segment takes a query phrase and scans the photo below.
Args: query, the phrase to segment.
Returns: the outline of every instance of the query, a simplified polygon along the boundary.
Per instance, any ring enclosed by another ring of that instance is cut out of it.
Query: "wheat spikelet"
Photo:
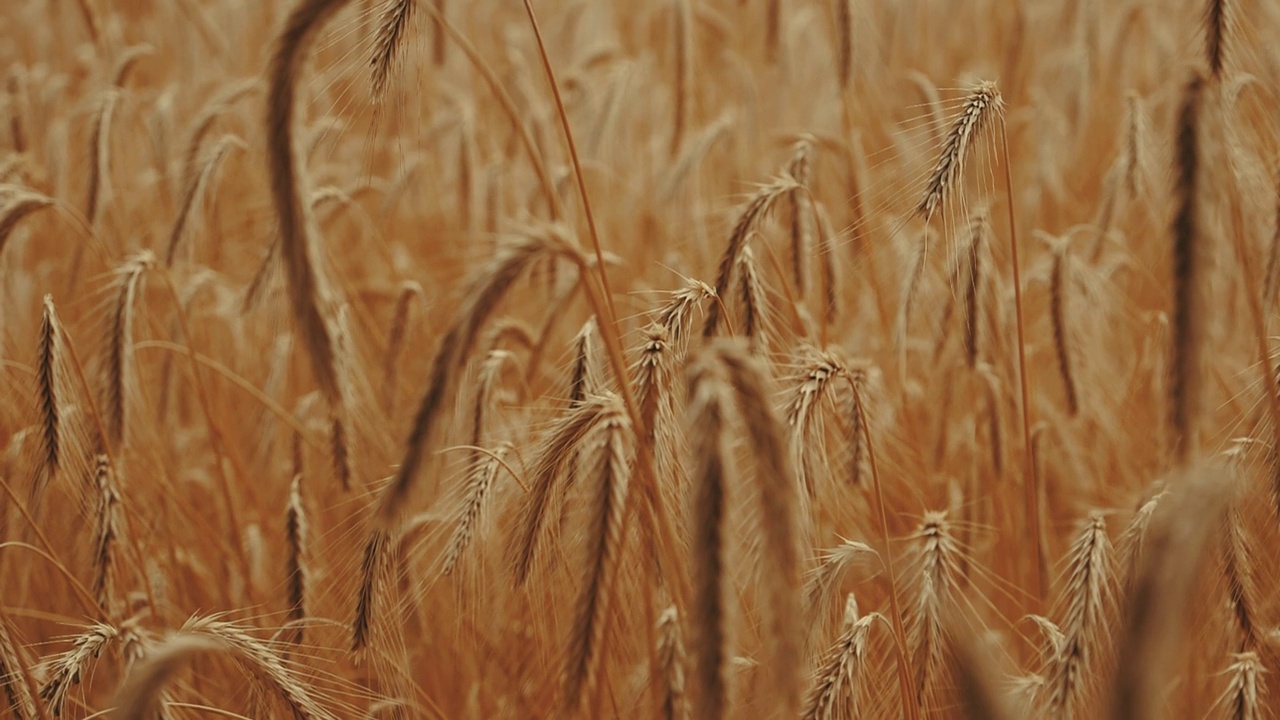
[[[1219,705],[1232,720],[1260,720],[1268,715],[1262,701],[1265,691],[1261,676],[1266,670],[1257,653],[1253,652],[1242,652],[1231,655],[1232,662],[1226,671],[1230,678],[1227,689],[1219,700]]]
[[[670,152],[673,157],[677,156],[681,147],[692,110],[694,96],[694,23],[692,5],[692,0],[677,0],[673,4],[672,41],[675,51],[674,70],[675,74],[673,119]]]
[[[842,296],[839,281],[840,274],[838,270],[836,251],[836,237],[826,210],[820,202],[814,202],[819,248],[818,252],[821,265],[823,281],[823,319],[828,325],[834,324],[840,313]]]
[[[11,633],[8,616],[0,616],[0,687],[4,692],[6,707],[16,720],[45,716],[43,706],[37,706],[37,690]]]
[[[1125,621],[1119,639],[1118,671],[1113,690],[1109,717],[1115,720],[1126,718],[1147,720],[1161,716],[1161,700],[1170,660],[1179,656],[1184,634],[1184,622],[1192,588],[1213,532],[1220,527],[1227,504],[1223,486],[1214,468],[1191,470],[1182,477],[1173,501],[1159,506],[1160,515],[1151,521],[1129,595]]]
[[[968,276],[964,283],[965,340],[964,344],[966,360],[970,368],[976,368],[980,352],[981,326],[986,285],[984,266],[987,254],[987,237],[989,233],[989,218],[984,210],[973,215],[969,221],[968,266]]]
[[[841,580],[850,569],[863,558],[876,555],[874,549],[862,542],[841,538],[841,543],[837,546],[824,550],[818,558],[818,564],[807,572],[808,577],[805,587],[806,602],[810,615],[819,612],[821,605],[834,588],[838,587]]]
[[[67,693],[71,686],[78,685],[105,649],[118,640],[120,633],[115,627],[103,624],[95,624],[82,633],[74,637],[71,648],[53,658],[49,663],[50,677],[40,689],[40,696],[50,709],[55,717],[61,717],[64,709]]]
[[[728,664],[731,645],[729,617],[731,598],[727,541],[727,504],[728,452],[727,414],[730,400],[724,378],[709,361],[703,360],[692,367],[689,385],[689,426],[692,430],[691,455],[694,465],[691,516],[691,547],[694,589],[691,617],[694,629],[695,667],[694,716],[714,720],[725,717],[729,709]]]
[[[378,528],[371,533],[363,551],[355,615],[352,625],[352,651],[358,653],[367,648],[370,640],[374,616],[377,610],[379,577],[388,564],[385,555],[391,538],[386,530]]]
[[[27,148],[27,135],[24,125],[24,115],[26,91],[26,74],[22,65],[14,65],[11,69],[6,80],[6,89],[9,101],[8,111],[10,135],[14,151],[18,154],[25,153]]]
[[[661,672],[661,700],[659,716],[663,720],[685,720],[688,716],[688,703],[685,694],[685,650],[677,607],[673,605],[663,610],[658,620],[658,661]]]
[[[220,94],[216,95],[204,106],[196,117],[184,147],[180,174],[177,179],[186,187],[196,180],[196,167],[203,141],[220,116],[231,110],[236,102],[258,88],[259,81],[255,78],[236,82]]]
[[[0,210],[0,250],[1,252],[18,225],[26,218],[42,209],[54,206],[56,201],[42,194],[23,190],[10,194],[7,202]]]
[[[800,716],[804,720],[826,720],[860,717],[859,703],[870,630],[875,621],[884,619],[876,612],[859,618],[855,597],[851,593],[847,598],[843,630],[840,635],[827,651],[822,664],[814,673],[814,681],[806,698],[804,708]]]
[[[974,143],[994,117],[1003,113],[1003,102],[997,86],[992,82],[983,82],[973,88],[965,100],[961,113],[948,132],[939,156],[931,173],[924,196],[914,212],[928,223],[961,178],[970,152]]]
[[[184,235],[192,211],[199,197],[204,194],[213,176],[229,152],[235,147],[246,148],[242,140],[233,135],[227,135],[220,139],[209,153],[200,172],[189,181],[181,203],[180,210],[171,232],[165,255],[165,267],[172,266],[176,258],[179,245]]]
[[[108,617],[114,617],[116,613],[115,591],[116,559],[115,549],[120,531],[119,496],[115,486],[113,470],[106,455],[100,454],[95,457],[94,484],[98,494],[98,502],[95,517],[96,525],[94,539],[94,571],[93,592],[99,606]]]
[[[41,421],[41,429],[43,444],[42,469],[33,490],[33,496],[43,484],[57,475],[61,460],[61,431],[59,399],[61,395],[59,377],[62,370],[61,327],[51,295],[45,294],[43,301],[43,306],[37,366],[37,398]]]
[[[654,323],[665,332],[667,342],[672,343],[677,352],[682,352],[685,339],[689,331],[694,312],[700,308],[705,301],[710,300],[715,304],[719,302],[719,297],[714,289],[704,282],[690,278],[682,288],[671,292],[667,302],[662,305],[654,315]]]
[[[917,705],[925,709],[929,708],[947,659],[944,626],[944,611],[959,600],[959,580],[962,576],[963,559],[961,549],[954,536],[945,512],[927,512],[916,534],[916,598],[910,633],[916,676]]]
[[[1223,530],[1223,549],[1224,571],[1227,581],[1229,603],[1239,626],[1242,653],[1254,649],[1258,643],[1254,610],[1257,591],[1254,575],[1252,554],[1239,508],[1231,507],[1226,514]]]
[[[126,260],[118,269],[115,289],[116,299],[109,313],[105,341],[107,352],[103,365],[102,385],[104,389],[103,410],[108,442],[119,448],[126,438],[127,402],[130,392],[133,350],[133,320],[135,300],[140,290],[145,274],[155,263],[154,254],[146,250]]]
[[[836,65],[837,82],[841,89],[847,89],[851,82],[853,71],[853,21],[852,0],[832,0],[835,8],[837,40]]]
[[[802,368],[786,408],[786,421],[790,431],[790,450],[793,458],[792,462],[809,497],[814,498],[817,493],[810,458],[813,450],[822,448],[823,440],[819,432],[821,407],[832,382],[846,375],[847,369],[844,363],[831,352],[815,352]]]
[[[1222,73],[1225,59],[1225,44],[1227,32],[1227,0],[1207,0],[1205,8],[1206,38],[1206,57],[1211,77],[1216,79],[1220,77]]]
[[[738,295],[743,314],[741,333],[749,339],[753,350],[759,352],[768,347],[769,332],[766,326],[766,304],[761,279],[751,247],[745,247],[740,257],[739,291]]]
[[[89,171],[85,216],[90,227],[96,228],[104,198],[109,194],[110,156],[110,147],[111,125],[115,107],[119,98],[119,92],[113,89],[105,92],[94,119],[91,137],[91,161]]]
[[[986,720],[1004,720],[1015,717],[1009,707],[1000,683],[999,674],[992,661],[994,650],[998,650],[998,638],[995,643],[997,647],[982,647],[982,642],[977,638],[964,636],[962,629],[958,630],[953,628],[950,634],[951,653],[956,657],[955,667],[959,686],[958,690],[968,717]]]
[[[1059,374],[1062,380],[1066,396],[1068,415],[1075,416],[1079,410],[1079,402],[1072,360],[1072,346],[1070,329],[1067,323],[1067,286],[1069,274],[1068,265],[1067,243],[1062,241],[1054,251],[1050,287],[1053,334]]]
[[[813,236],[813,225],[812,202],[809,194],[812,181],[812,163],[813,145],[807,138],[794,144],[793,155],[786,170],[799,186],[788,194],[790,209],[790,246],[794,280],[798,296],[802,299],[806,296],[809,282],[809,259],[812,254]]]
[[[1186,85],[1178,118],[1176,148],[1176,214],[1173,227],[1172,276],[1172,360],[1169,384],[1171,429],[1174,435],[1174,455],[1184,463],[1195,449],[1195,424],[1200,412],[1202,387],[1201,348],[1204,338],[1205,311],[1201,278],[1204,264],[1199,214],[1197,181],[1200,150],[1198,127],[1203,79],[1197,75]]]
[[[397,391],[399,360],[403,350],[408,327],[409,314],[412,308],[412,301],[416,298],[423,299],[424,294],[421,285],[413,281],[405,281],[402,285],[394,308],[383,366],[384,375],[383,394],[383,405],[389,414],[394,408],[395,401],[399,394]]]
[[[447,0],[433,0],[435,7],[434,17],[436,21],[433,25],[432,47],[433,51],[433,62],[437,67],[444,66],[447,60],[447,48],[445,27],[442,20],[446,17]]]
[[[577,447],[594,428],[607,417],[608,404],[597,398],[589,398],[579,406],[570,409],[548,433],[541,443],[530,479],[531,488],[516,522],[516,537],[511,546],[510,559],[517,585],[523,585],[529,576],[535,556],[542,540],[543,528],[556,487]]]
[[[757,191],[747,202],[730,236],[728,245],[719,265],[714,291],[716,297],[724,298],[734,277],[735,270],[739,267],[743,252],[746,248],[751,235],[776,202],[798,187],[794,179],[784,177],[776,180]],[[704,338],[710,338],[717,333],[722,319],[720,306],[713,303],[708,309],[703,331]]]
[[[426,447],[432,440],[439,414],[453,388],[458,367],[469,354],[481,329],[509,289],[526,269],[539,260],[578,254],[577,250],[554,228],[523,236],[502,247],[497,257],[472,283],[463,306],[449,330],[444,336],[433,360],[427,389],[424,393],[406,443],[406,449],[395,478],[383,491],[378,503],[378,517],[382,523],[390,523],[410,492]]]
[[[302,479],[301,469],[295,466],[295,472],[291,481],[289,499],[287,506],[285,527],[288,552],[286,564],[287,611],[286,616],[287,622],[294,625],[290,640],[294,644],[302,644],[304,637],[304,629],[301,623],[307,616],[307,608],[305,599],[308,575],[306,557],[307,524],[301,489]]]
[[[510,443],[503,443],[491,454],[487,454],[482,462],[471,469],[465,490],[463,506],[459,514],[456,527],[447,545],[440,574],[446,576],[451,574],[475,535],[492,489],[498,475],[503,469],[505,458],[514,449]]]
[[[335,716],[317,701],[307,683],[288,667],[276,652],[264,642],[250,635],[237,624],[207,618],[194,618],[183,625],[181,632],[214,639],[222,649],[233,654],[243,661],[254,675],[273,689],[297,717],[313,720],[337,720]]]
[[[766,385],[768,375],[761,362],[749,354],[739,342],[723,341],[710,346],[709,351],[723,368],[741,414],[756,465],[755,478],[759,487],[760,518],[765,541],[763,551],[767,624],[773,640],[764,661],[771,669],[770,682],[782,710],[789,716],[799,712],[800,682],[798,668],[800,661],[800,559],[798,523],[799,507],[799,484],[791,465],[783,426],[774,413]]]
[[[277,39],[269,71],[268,107],[266,120],[267,154],[273,204],[278,217],[280,253],[284,261],[290,304],[298,332],[307,351],[316,381],[338,423],[346,416],[345,385],[339,368],[342,352],[335,320],[331,315],[331,299],[323,277],[317,270],[314,223],[309,204],[302,200],[309,195],[303,163],[294,142],[296,98],[303,63],[311,40],[326,20],[345,4],[346,0],[299,0]]]
[[[371,76],[371,91],[374,98],[379,101],[384,95],[391,70],[403,43],[404,37],[415,8],[415,0],[388,0],[381,17],[374,42],[374,53],[370,63],[372,69]]]
[[[111,85],[121,89],[126,83],[129,76],[139,60],[155,53],[155,48],[147,44],[140,44],[125,48],[117,60],[111,75]]]
[[[576,615],[565,666],[566,684],[565,707],[571,709],[578,709],[581,693],[595,682],[603,662],[604,640],[608,620],[606,613],[623,548],[622,527],[631,468],[628,459],[633,432],[624,407],[616,395],[605,398],[606,405],[590,436],[583,441],[591,449],[583,452],[588,456],[587,476],[595,479],[594,497],[590,505],[586,541],[588,561],[584,570],[585,583],[579,595]]]
[[[1070,550],[1063,598],[1065,609],[1060,627],[1063,637],[1060,650],[1052,660],[1046,679],[1048,694],[1048,712],[1054,718],[1068,718],[1083,715],[1083,710],[1102,670],[1099,666],[1099,653],[1105,649],[1105,640],[1109,635],[1108,620],[1113,594],[1112,552],[1103,515],[1094,512],[1083,525]]]

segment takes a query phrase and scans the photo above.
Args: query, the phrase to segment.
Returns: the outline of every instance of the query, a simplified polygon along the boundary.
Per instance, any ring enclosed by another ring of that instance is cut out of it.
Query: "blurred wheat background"
[[[600,718],[1269,718],[1280,633],[1280,405],[1274,353],[1280,274],[1280,5],[1268,0],[658,0],[654,2],[547,0],[5,0],[0,14],[0,686],[0,713],[13,717]]]

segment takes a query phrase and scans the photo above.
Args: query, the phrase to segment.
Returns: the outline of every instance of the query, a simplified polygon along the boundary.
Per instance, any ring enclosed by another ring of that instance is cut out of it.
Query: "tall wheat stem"
[[[1030,402],[1026,355],[1025,328],[1021,277],[1015,216],[1012,174],[1012,162],[1007,135],[1007,125],[1002,114],[1000,120],[1000,133],[1004,160],[1005,180],[1015,307],[1024,450],[1025,508],[1030,538],[1040,538],[1039,502],[1040,486],[1032,451]],[[1034,605],[1032,611],[1038,613],[1047,593],[1046,582],[1046,572],[1043,555],[1039,554],[1035,564]]]

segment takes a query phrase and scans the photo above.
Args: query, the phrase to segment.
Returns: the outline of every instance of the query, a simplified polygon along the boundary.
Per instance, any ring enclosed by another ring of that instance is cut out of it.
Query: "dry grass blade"
[[[161,696],[170,680],[196,656],[205,653],[220,650],[222,645],[214,639],[206,636],[179,634],[152,649],[143,661],[136,664],[116,695],[115,709],[111,717],[115,720],[150,720],[161,710]]]

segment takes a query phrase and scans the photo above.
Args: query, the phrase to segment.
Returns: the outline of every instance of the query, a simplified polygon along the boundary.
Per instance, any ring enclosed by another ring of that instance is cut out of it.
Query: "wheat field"
[[[0,711],[15,718],[1102,718],[1268,718],[1280,651],[1280,322],[1280,5],[1270,0],[656,0],[4,0],[0,18]]]

